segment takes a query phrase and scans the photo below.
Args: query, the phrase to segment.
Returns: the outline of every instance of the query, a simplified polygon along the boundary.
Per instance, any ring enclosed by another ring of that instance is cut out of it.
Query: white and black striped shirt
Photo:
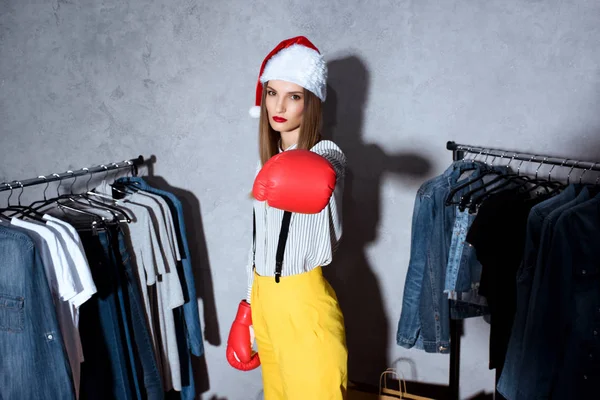
[[[287,276],[298,274],[309,271],[316,267],[328,265],[331,261],[342,234],[342,200],[346,162],[346,158],[342,151],[334,142],[327,140],[322,140],[310,150],[326,158],[332,165],[337,175],[335,189],[333,194],[324,210],[317,214],[306,214],[292,213],[289,231],[285,249],[281,276]],[[255,264],[256,273],[261,276],[275,276],[275,260],[280,230],[284,211],[269,206],[264,202],[254,201],[254,208],[256,220],[256,235]],[[253,279],[253,246],[251,246],[247,268],[248,278],[248,288],[246,301],[250,302]],[[261,166],[259,161],[256,175],[260,170]],[[285,151],[293,149],[297,146],[292,145]]]

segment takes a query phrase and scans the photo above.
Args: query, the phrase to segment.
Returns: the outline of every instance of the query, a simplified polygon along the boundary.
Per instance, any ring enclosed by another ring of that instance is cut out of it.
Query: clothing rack
[[[465,158],[466,153],[504,158],[508,160],[519,160],[523,162],[530,162],[539,163],[539,168],[543,164],[565,167],[570,167],[571,170],[576,169],[600,171],[600,162],[589,162],[536,154],[531,154],[499,149],[487,148],[477,146],[462,144],[458,144],[453,141],[448,141],[446,145],[447,150],[452,151],[454,162]],[[462,330],[462,320],[450,320],[450,357],[449,380],[450,398],[453,400],[459,400],[460,362],[460,354]],[[494,400],[502,400],[505,398],[494,389],[495,394]],[[500,377],[496,371],[495,387]]]
[[[138,167],[145,163],[144,157],[140,155],[137,158],[123,161],[118,163],[103,164],[96,166],[88,167],[73,171],[69,170],[61,174],[57,174],[55,173],[48,176],[39,176],[35,178],[28,179],[21,181],[13,181],[9,183],[6,182],[0,183],[0,192],[8,190],[18,189],[21,188],[63,180],[100,172],[106,172],[128,168],[131,168],[132,175],[137,175]]]

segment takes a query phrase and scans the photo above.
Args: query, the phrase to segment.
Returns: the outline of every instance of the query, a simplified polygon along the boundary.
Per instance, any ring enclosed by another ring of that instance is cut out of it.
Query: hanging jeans
[[[144,315],[142,311],[140,297],[121,231],[116,226],[109,229],[99,231],[96,236],[90,232],[81,232],[80,234],[98,292],[81,307],[80,331],[85,360],[82,366],[81,399],[163,399],[163,392]]]
[[[144,382],[139,385],[141,398],[147,400],[161,399],[165,396],[159,374],[147,320],[146,320],[139,287],[139,281],[133,268],[123,231],[119,227],[114,227],[109,232],[111,250],[113,250],[114,261],[120,276],[123,288],[122,296],[124,301],[121,305],[125,312],[121,314],[123,319],[127,321],[131,332],[128,336],[128,347],[133,350],[129,355],[130,363],[134,364],[137,375],[135,382]]]
[[[32,241],[26,234],[0,225],[0,399],[18,399],[39,400],[51,398],[70,400],[75,398],[70,366],[66,356],[64,345],[47,279],[43,265],[37,249]]]

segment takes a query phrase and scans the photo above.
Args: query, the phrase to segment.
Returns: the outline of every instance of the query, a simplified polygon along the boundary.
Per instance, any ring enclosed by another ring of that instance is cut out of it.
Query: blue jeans
[[[553,230],[557,218],[564,210],[570,208],[573,204],[582,186],[571,184],[559,194],[534,206],[529,214],[527,223],[526,238],[522,263],[517,274],[517,307],[504,365],[497,389],[502,395],[508,399],[518,398],[517,390],[519,377],[521,376],[521,368],[528,368],[529,362],[523,356],[523,342],[528,315],[530,297],[542,235],[545,231],[548,235],[545,242],[549,241],[550,234]]]
[[[46,277],[44,267],[36,247],[27,234],[4,226],[0,227],[0,399],[27,399],[36,400],[47,399],[50,395],[54,398],[67,400],[75,398],[70,365],[67,359],[53,301]]]
[[[109,246],[112,251],[115,264],[119,273],[122,290],[123,304],[122,319],[130,328],[125,331],[129,352],[129,360],[134,376],[134,384],[137,388],[138,398],[149,400],[165,398],[161,378],[159,374],[149,329],[144,313],[141,294],[138,287],[139,281],[133,268],[123,232],[118,226],[108,230],[110,243],[102,243]]]
[[[396,340],[398,345],[407,348],[415,347],[429,352],[449,353],[449,322],[450,314],[448,297],[443,294],[450,242],[456,216],[456,207],[445,205],[446,198],[453,187],[476,177],[488,168],[485,164],[471,161],[456,161],[444,173],[424,183],[419,189],[415,200],[412,221],[410,260],[405,282],[401,315],[399,320]],[[467,170],[473,170],[472,176],[459,181],[460,176]],[[474,187],[467,186],[458,192],[457,197]]]
[[[600,196],[590,199],[590,194],[585,187],[573,202],[552,212],[547,219],[549,223],[542,234],[540,247],[530,299],[521,357],[532,362],[521,366],[516,397],[520,399],[555,398],[592,398],[590,390],[594,390],[597,399],[597,389],[592,387],[600,378],[599,367],[597,359],[600,355],[600,285],[600,272],[598,265],[600,250],[597,239],[600,234],[599,221]],[[555,222],[553,228],[549,222]]]
[[[79,232],[95,284],[98,292],[80,308],[80,332],[85,361],[82,365],[80,399],[107,399],[128,400],[137,397],[129,361],[130,349],[128,348],[123,325],[119,292],[121,291],[119,275],[110,250],[108,232],[100,231],[97,236],[90,232]]]
[[[174,223],[178,234],[177,238],[181,249],[180,253],[182,259],[178,267],[179,276],[183,278],[181,283],[184,291],[185,303],[182,310],[174,309],[180,359],[182,382],[182,390],[181,397],[185,400],[193,400],[196,394],[190,352],[199,357],[204,354],[204,347],[198,307],[194,276],[184,220],[183,207],[180,200],[172,193],[154,188],[141,178],[132,177],[130,178],[121,178],[117,181],[133,183],[142,190],[159,195],[165,200],[171,209]]]

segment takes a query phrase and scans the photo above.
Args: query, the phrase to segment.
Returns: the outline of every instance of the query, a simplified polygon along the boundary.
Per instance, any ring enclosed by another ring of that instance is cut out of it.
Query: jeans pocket
[[[17,332],[22,332],[24,328],[24,298],[0,294],[0,331]]]

